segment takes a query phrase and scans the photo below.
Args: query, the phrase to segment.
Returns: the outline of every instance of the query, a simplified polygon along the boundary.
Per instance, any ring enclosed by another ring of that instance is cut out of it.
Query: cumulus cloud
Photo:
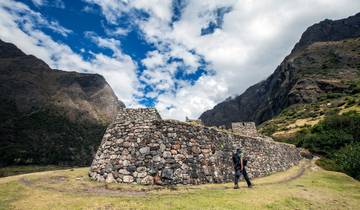
[[[156,99],[156,97],[167,92],[174,93],[179,89],[185,86],[189,85],[189,78],[179,78],[179,69],[182,69],[181,73],[190,76],[196,72],[200,65],[199,61],[201,60],[200,56],[195,54],[190,53],[189,51],[179,46],[175,46],[170,48],[171,50],[167,52],[157,50],[149,52],[146,58],[141,61],[145,69],[141,75],[140,74],[139,80],[152,88],[152,91],[145,94],[145,96]]]
[[[46,28],[50,29],[54,32],[58,33],[65,37],[72,32],[71,30],[66,28],[62,26],[56,21],[48,21],[47,19],[43,18],[41,14],[30,9],[25,5],[21,3],[13,2],[6,0],[0,3],[0,4],[2,8],[1,8],[4,12],[3,17],[6,18],[7,16],[14,17],[19,17],[15,19],[13,19],[19,27],[23,29],[24,31],[29,30],[34,26],[36,25],[36,28],[40,29],[41,28]],[[2,19],[4,20],[0,20],[3,22],[9,21],[9,19]]]
[[[124,100],[127,105],[134,106],[143,98],[151,98],[164,118],[173,118],[183,120],[187,116],[195,119],[204,111],[212,107],[230,96],[241,94],[246,88],[270,75],[299,39],[303,31],[309,26],[326,18],[333,19],[343,18],[357,13],[360,8],[360,0],[294,0],[290,1],[278,0],[259,1],[247,0],[214,0],[210,1],[188,0],[84,0],[87,4],[82,11],[93,13],[100,10],[108,24],[103,24],[105,34],[100,36],[94,32],[86,32],[84,36],[99,47],[111,50],[112,56],[92,52],[87,49],[81,49],[81,52],[93,55],[89,60],[85,60],[68,46],[55,40],[43,32],[40,28],[47,28],[66,37],[74,32],[63,27],[57,21],[49,21],[23,4],[15,1],[3,0],[0,4],[0,38],[14,43],[26,52],[34,54],[47,62],[54,68],[97,73],[104,75],[120,99]],[[141,37],[152,47],[144,59],[135,63],[130,56],[124,54],[119,38],[128,36],[132,30],[140,30]],[[41,0],[32,0],[39,8],[55,1]]]
[[[121,45],[120,41],[113,38],[106,38],[98,36],[95,32],[87,31],[83,34],[93,42],[99,47],[106,48],[112,50],[113,54],[113,56],[120,59],[124,56],[122,52],[120,47]],[[129,59],[131,59],[130,56]]]
[[[280,0],[258,1],[246,0],[242,1],[232,0],[224,0],[202,1],[195,0],[179,1],[157,1],[139,0],[129,1],[109,0],[105,1],[93,0],[86,0],[100,6],[104,15],[108,21],[114,24],[123,13],[130,14],[134,10],[143,10],[149,14],[149,18],[133,20],[135,24],[142,30],[145,39],[156,46],[157,50],[148,54],[147,58],[142,61],[146,68],[141,78],[149,85],[157,87],[154,92],[150,92],[150,96],[157,96],[156,106],[165,118],[183,119],[187,116],[194,118],[198,117],[201,113],[230,96],[242,93],[246,88],[270,75],[299,39],[302,32],[309,26],[326,18],[335,19],[343,18],[358,12],[360,8],[360,2],[356,0],[300,0],[286,1]],[[181,71],[193,71],[200,66],[201,56],[207,63],[206,70],[212,70],[214,74],[204,74],[193,84],[173,76],[179,68],[169,61],[173,57],[180,58],[188,68],[180,68]],[[181,88],[175,89],[174,83],[182,83]],[[180,11],[174,11],[174,7],[181,5]],[[174,18],[174,12],[178,13]]]
[[[53,30],[63,30],[65,34],[68,30],[57,24],[57,29],[53,28],[53,23],[49,22],[40,14],[33,11],[25,4],[8,0],[0,1],[0,37],[3,41],[12,42],[26,53],[35,55],[43,60],[53,68],[58,69],[83,72],[96,73],[102,74],[112,87],[119,98],[129,106],[136,106],[137,102],[132,98],[136,91],[137,82],[136,75],[136,65],[129,56],[125,55],[117,47],[120,43],[116,40],[99,37],[94,34],[89,35],[99,46],[112,49],[114,53],[113,57],[98,53],[91,53],[93,57],[85,61],[81,55],[76,53],[68,46],[62,43],[57,42],[48,35],[41,31],[38,24],[46,25]],[[84,48],[82,51],[86,51]]]
[[[129,12],[129,7],[126,7],[127,1],[123,0],[84,0],[87,2],[91,4],[95,4],[99,6],[107,20],[108,21],[115,24],[118,19],[118,17],[124,13]]]

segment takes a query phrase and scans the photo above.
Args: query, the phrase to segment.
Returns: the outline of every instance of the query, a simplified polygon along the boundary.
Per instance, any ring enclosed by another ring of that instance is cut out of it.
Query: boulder
[[[131,176],[128,175],[123,177],[123,182],[126,183],[132,183],[134,180],[135,179]]]

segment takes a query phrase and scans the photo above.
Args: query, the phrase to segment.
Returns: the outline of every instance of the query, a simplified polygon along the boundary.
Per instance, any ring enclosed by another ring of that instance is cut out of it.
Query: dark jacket
[[[240,170],[241,168],[241,154],[237,153],[234,153],[232,158],[233,160],[234,169],[236,170]]]

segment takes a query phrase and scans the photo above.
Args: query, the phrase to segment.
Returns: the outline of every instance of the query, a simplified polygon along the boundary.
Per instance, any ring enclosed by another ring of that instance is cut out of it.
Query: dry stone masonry
[[[231,123],[231,128],[233,132],[243,136],[258,137],[259,135],[258,133],[254,122],[234,122],[236,123]]]
[[[195,184],[231,182],[233,177],[232,153],[237,147],[241,147],[248,160],[248,170],[250,177],[261,177],[279,171],[283,171],[298,163],[301,158],[299,150],[292,145],[274,142],[258,137],[243,136],[230,132],[221,131],[216,129],[173,120],[162,120],[156,109],[123,109],[118,115],[114,123],[109,126],[90,168],[89,175],[93,180],[110,182],[125,183],[154,184]]]

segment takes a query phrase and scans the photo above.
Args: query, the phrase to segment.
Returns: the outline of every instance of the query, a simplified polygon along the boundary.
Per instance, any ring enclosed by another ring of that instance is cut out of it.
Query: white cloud
[[[92,4],[96,4],[101,8],[103,13],[107,20],[111,23],[116,23],[118,17],[124,13],[129,12],[129,9],[130,8],[126,7],[127,1],[121,0],[84,0],[87,2]]]
[[[103,48],[107,48],[112,50],[113,52],[113,56],[114,56],[119,59],[122,59],[124,56],[122,52],[120,47],[121,45],[120,41],[113,38],[106,38],[98,36],[95,32],[93,32],[87,31],[86,33],[85,31],[85,36],[92,40],[98,46]],[[129,59],[131,60],[130,56]]]
[[[72,30],[66,28],[61,26],[57,21],[54,21],[48,22],[43,19],[42,19],[45,23],[49,23],[47,25],[47,27],[55,32],[59,33],[60,34],[65,37],[69,35],[68,34],[72,33]]]
[[[87,6],[83,7],[81,11],[87,13],[96,13],[96,11],[93,7],[86,5]]]
[[[294,0],[290,1],[278,0],[259,1],[247,0],[214,0],[208,1],[188,0],[182,11],[181,18],[172,24],[172,0],[84,0],[89,3],[98,5],[107,21],[113,26],[111,30],[104,30],[109,37],[101,37],[93,33],[87,33],[88,37],[100,47],[111,49],[114,53],[111,57],[100,54],[93,54],[94,58],[89,61],[84,61],[81,56],[75,53],[67,46],[57,42],[39,30],[35,23],[41,23],[42,27],[47,27],[65,36],[70,35],[71,31],[61,27],[59,23],[47,21],[40,15],[33,12],[23,4],[14,1],[6,0],[0,2],[0,37],[5,40],[13,42],[29,53],[33,53],[47,62],[53,67],[72,70],[96,72],[104,75],[112,86],[119,97],[129,105],[136,105],[135,99],[131,96],[157,98],[156,106],[165,118],[185,119],[185,116],[196,118],[204,111],[212,107],[226,98],[243,92],[246,88],[270,75],[299,39],[302,32],[309,26],[326,18],[335,19],[343,18],[356,13],[360,8],[360,0]],[[134,25],[142,31],[144,39],[155,46],[155,50],[148,53],[142,64],[146,67],[138,79],[135,73],[137,67],[130,57],[124,54],[121,49],[121,43],[116,38],[120,36],[126,36]],[[193,74],[202,64],[202,57],[207,63],[207,69],[211,69],[211,74],[204,74],[194,84],[186,80],[176,77],[180,67],[184,74]],[[201,37],[201,29],[208,27],[209,23],[218,21],[218,8],[232,8],[223,16],[222,27],[214,30],[214,32]],[[124,14],[130,18],[129,28],[118,27],[120,19]],[[144,93],[138,92],[144,85],[137,82],[139,80],[152,87],[152,91]],[[139,18],[137,11],[146,11],[149,15],[148,19]],[[33,0],[39,5],[44,5],[45,0]],[[22,17],[16,10],[25,11]]]
[[[97,4],[101,8],[104,15],[109,22],[115,24],[119,17],[125,14],[125,13],[129,13],[132,9],[139,9],[143,10],[160,19],[165,21],[169,21],[171,17],[172,13],[170,9],[172,1],[170,0],[129,0],[131,1],[123,0],[84,0],[87,2],[93,4]],[[130,13],[126,15],[131,15]]]
[[[18,17],[16,20],[17,25],[25,30],[29,31],[32,27],[36,27],[38,29],[42,28],[46,28],[50,29],[54,32],[58,33],[64,36],[66,36],[72,32],[71,30],[66,28],[62,26],[56,21],[49,21],[43,18],[41,14],[30,9],[25,5],[21,3],[13,2],[7,0],[2,1],[0,4],[5,14],[3,14],[4,16],[9,15],[12,17]],[[3,22],[7,21],[8,20],[4,19]]]
[[[45,2],[45,0],[31,0],[34,5],[37,6],[43,6]]]
[[[136,106],[137,102],[133,98],[132,94],[136,94],[136,86],[137,81],[135,72],[136,66],[130,57],[124,54],[112,44],[119,44],[116,40],[108,39],[104,39],[100,37],[94,37],[94,41],[103,47],[107,47],[114,50],[114,57],[110,57],[102,54],[97,54],[93,53],[93,58],[89,60],[85,60],[78,54],[73,51],[69,46],[55,41],[51,37],[44,33],[37,27],[38,23],[49,23],[40,14],[34,12],[24,4],[8,0],[4,0],[0,2],[0,39],[15,44],[26,53],[33,54],[48,63],[52,68],[73,71],[96,73],[102,74],[113,88],[119,99],[129,106]]]
[[[124,36],[128,34],[129,32],[129,30],[122,28],[118,27],[120,28],[116,28],[112,33],[119,36]]]
[[[144,10],[149,13],[153,16],[155,16],[161,20],[164,21],[168,21],[171,19],[172,15],[172,11],[170,10],[172,2],[171,0],[151,0],[153,1],[145,0],[132,0],[134,1],[130,1],[128,6],[138,9],[140,9]]]
[[[171,49],[171,51],[169,53],[169,57],[172,57],[181,58],[186,65],[188,67],[184,70],[188,73],[193,73],[197,70],[200,65],[199,66],[200,59],[199,55],[191,53],[189,50],[184,47],[180,45],[175,45],[170,47]]]
[[[240,94],[249,86],[265,78],[272,73],[275,68],[288,53],[300,37],[301,33],[309,26],[326,18],[339,19],[355,14],[360,8],[360,1],[356,0],[295,0],[289,1],[277,0],[261,1],[245,0],[241,1],[233,0],[217,0],[207,1],[189,0],[179,20],[170,27],[171,6],[168,1],[161,3],[157,1],[136,1],[132,3],[122,4],[121,12],[130,12],[132,8],[143,9],[151,15],[147,21],[140,20],[136,22],[143,32],[147,41],[155,44],[158,50],[149,54],[143,62],[147,68],[143,74],[148,77],[147,83],[158,86],[159,81],[165,81],[162,88],[169,88],[167,92],[159,96],[156,106],[165,118],[183,119],[187,116],[194,118],[199,116],[203,112],[231,95]],[[203,56],[206,61],[210,63],[209,67],[215,71],[215,75],[203,75],[194,85],[183,83],[183,87],[179,89],[174,93],[172,83],[177,82],[173,75],[173,63],[166,62],[169,56],[181,57],[188,66],[193,70],[197,68],[200,62],[198,55]],[[217,29],[211,34],[201,37],[201,29],[207,27],[210,21],[216,20],[216,8],[231,7],[231,11],[224,16],[222,29]],[[110,5],[115,5],[117,1],[109,1],[100,3],[102,8],[110,8],[114,10],[102,9],[108,20],[116,22],[116,18],[122,14]],[[193,50],[198,54],[192,54],[189,50]]]
[[[155,68],[158,66],[164,65],[166,62],[167,58],[162,54],[161,55],[159,51],[152,51],[147,54],[147,58],[143,59],[142,61],[145,66],[150,69]]]
[[[51,1],[47,0],[31,0],[34,5],[38,7],[44,6],[48,6],[53,7],[64,9],[65,7],[65,2],[64,4],[63,0],[49,0]]]

